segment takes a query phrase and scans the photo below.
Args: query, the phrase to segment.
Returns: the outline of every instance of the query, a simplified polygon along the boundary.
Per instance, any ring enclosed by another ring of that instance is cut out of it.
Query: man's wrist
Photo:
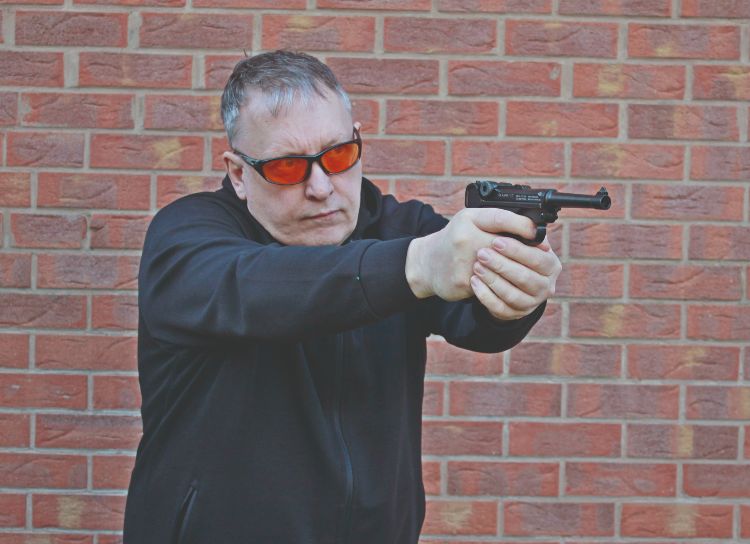
[[[405,267],[405,273],[407,282],[410,288],[416,297],[421,299],[432,296],[434,293],[431,288],[428,280],[425,276],[424,271],[426,270],[424,260],[424,238],[415,238],[410,242],[407,252]]]

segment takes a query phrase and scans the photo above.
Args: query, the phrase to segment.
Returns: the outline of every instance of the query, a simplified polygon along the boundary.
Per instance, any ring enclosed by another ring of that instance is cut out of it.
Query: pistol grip
[[[532,240],[524,238],[518,235],[508,233],[504,233],[503,235],[518,240],[527,245],[536,246],[543,242],[546,236],[546,224],[541,225],[537,225],[535,238]]]

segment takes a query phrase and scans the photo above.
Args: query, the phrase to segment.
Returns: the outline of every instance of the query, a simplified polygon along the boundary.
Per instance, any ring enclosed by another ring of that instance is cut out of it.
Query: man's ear
[[[357,131],[360,132],[361,132],[361,124],[358,120],[357,122],[354,122],[354,126]]]
[[[239,199],[243,200],[247,199],[243,178],[242,178],[244,162],[235,154],[229,151],[225,151],[223,154],[223,159],[226,167],[227,173],[229,177],[236,194]]]

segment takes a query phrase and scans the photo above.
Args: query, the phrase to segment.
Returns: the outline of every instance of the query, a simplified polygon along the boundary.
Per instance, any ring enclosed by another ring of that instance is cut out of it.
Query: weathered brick
[[[317,7],[322,8],[349,8],[362,9],[385,10],[429,11],[431,7],[431,0],[317,0]]]
[[[745,498],[750,497],[750,465],[730,465],[708,464],[694,465],[686,464],[684,468],[684,487],[686,495],[701,497],[719,497],[736,498],[741,497]]]
[[[38,187],[37,206],[42,207],[95,209],[140,210],[148,210],[150,206],[150,179],[148,175],[112,174],[107,173],[89,174],[41,172],[38,175]]]
[[[45,370],[93,370],[134,371],[137,367],[137,339],[133,336],[111,335],[51,335],[41,334],[36,336],[36,367]]]
[[[38,287],[47,288],[119,289],[136,289],[138,272],[139,260],[138,256],[96,255],[91,254],[81,255],[38,255]]]
[[[16,124],[18,119],[18,93],[8,92],[0,92],[0,126],[12,126]]]
[[[87,376],[79,375],[39,374],[22,374],[2,373],[0,377],[0,406],[14,408],[50,408],[85,409],[87,405]]]
[[[574,66],[574,81],[573,96],[578,97],[652,99],[683,99],[685,92],[686,80],[685,67],[680,66],[662,65],[616,64],[597,64],[577,63]]]
[[[699,17],[708,18],[712,17],[723,18],[738,18],[745,19],[750,18],[750,4],[746,3],[741,0],[682,0],[682,17]]]
[[[24,488],[85,488],[87,480],[87,463],[86,456],[60,455],[25,453],[0,453],[0,483],[1,487]]]
[[[633,217],[637,219],[671,219],[681,221],[742,221],[744,187],[724,187],[719,190],[715,187],[707,185],[673,186],[637,184],[633,186]]]
[[[429,340],[427,344],[427,373],[431,375],[494,375],[501,374],[503,370],[503,354],[487,354],[467,351],[454,347],[442,340]]]
[[[318,16],[298,15],[275,15],[269,14],[263,16],[262,22],[263,28],[262,43],[264,49],[270,50],[282,48],[310,51],[343,51],[348,52],[363,51],[373,51],[375,43],[375,19],[371,17]]]
[[[209,13],[177,13],[159,12],[157,13],[143,13],[140,31],[140,46],[144,48],[163,48],[236,49],[249,48],[252,42],[253,15],[234,14],[230,17]]]
[[[27,288],[31,287],[31,255],[27,254],[8,254],[0,254],[0,287],[11,288]]]
[[[11,447],[24,448],[30,446],[30,414],[0,413],[0,427],[3,431],[0,435],[0,446],[5,447]],[[2,515],[3,510],[0,506],[0,520]],[[0,527],[2,522],[0,521]]]
[[[425,534],[478,535],[495,535],[497,530],[497,502],[475,501],[470,502],[458,501],[432,500],[427,503],[426,515],[422,531]]]
[[[689,259],[740,260],[745,261],[750,260],[750,230],[746,227],[732,226],[701,225],[700,227],[694,226],[689,229]]]
[[[518,416],[541,417],[548,417],[559,416],[561,412],[561,386],[554,384],[504,383],[488,382],[475,382],[454,382],[450,388],[450,414],[468,416],[494,416],[513,417]]]
[[[213,191],[221,188],[221,181],[219,177],[215,176],[172,176],[165,175],[157,177],[157,207],[160,208],[177,199],[188,194],[204,191]]]
[[[438,141],[423,141],[411,139],[399,140],[375,139],[367,141],[367,152],[363,154],[364,170],[371,173],[378,173],[382,174],[393,173],[443,174],[445,167],[445,143]]]
[[[738,452],[738,428],[725,426],[668,425],[656,424],[632,424],[627,426],[627,456],[635,458],[680,459],[736,459]]]
[[[746,341],[750,336],[750,306],[746,305],[739,306],[696,305],[688,307],[687,335],[689,339]]]
[[[139,215],[112,215],[94,214],[91,220],[91,247],[97,249],[141,249],[151,217]]]
[[[134,124],[132,107],[133,95],[116,94],[112,95],[108,94],[78,93],[23,93],[21,97],[21,123],[26,126],[45,127],[88,128],[133,128]]]
[[[386,17],[384,23],[384,48],[386,52],[447,53],[453,54],[464,53],[484,53],[491,52],[496,46],[497,41],[495,20],[489,19],[481,19],[394,17]]]
[[[740,30],[738,26],[724,25],[675,25],[630,23],[628,27],[628,56],[635,58],[683,58],[688,59],[735,60],[740,58]]]
[[[92,297],[92,326],[96,329],[126,329],[133,330],[137,329],[138,323],[138,311],[137,296],[125,295],[97,295]]]
[[[506,35],[505,39],[506,51],[507,55],[593,57],[614,58],[617,54],[617,25],[612,23],[558,22],[508,20],[506,24]]]
[[[551,14],[552,0],[438,0],[438,10],[446,12],[467,12],[471,13],[478,12],[496,13],[529,14]]]
[[[99,375],[94,376],[93,399],[93,406],[95,410],[138,410],[141,406],[141,398],[139,385],[137,376],[114,376]]]
[[[561,66],[557,63],[532,62],[478,61],[448,61],[448,88],[451,95],[474,96],[478,95],[493,96],[559,96],[561,92]]]
[[[498,104],[494,102],[437,101],[399,100],[387,100],[387,105],[385,133],[394,134],[429,134],[455,136],[470,135],[498,135]]]
[[[509,370],[510,375],[547,375],[569,377],[618,377],[620,373],[620,346],[573,344],[560,344],[540,343],[525,341],[512,349]]]
[[[632,338],[680,338],[680,309],[678,305],[672,304],[626,304],[570,303],[570,321],[569,325],[571,337]]]
[[[728,146],[716,147],[696,145],[692,147],[692,154],[690,178],[698,180],[728,180],[747,181],[750,177],[750,146]]]
[[[288,9],[304,9],[307,5],[306,0],[194,0],[192,6],[202,8],[237,8],[248,9],[253,8]]]
[[[58,296],[29,294],[0,294],[0,325],[8,327],[59,328],[84,328],[86,315],[85,297],[62,295]]]
[[[724,420],[750,420],[750,386],[739,386],[735,387],[723,386],[688,386],[686,398],[686,414],[689,419]]]
[[[61,215],[19,214],[12,214],[11,219],[12,246],[17,247],[79,249],[83,247],[86,236],[86,218],[82,215],[77,214]]]
[[[509,501],[504,504],[504,529],[506,535],[515,536],[601,536],[614,536],[615,514],[613,504],[593,503],[538,503]]]
[[[739,369],[739,348],[734,347],[694,346],[632,345],[628,347],[628,376],[636,379],[685,380],[734,381],[738,379]]]
[[[750,505],[741,505],[740,508],[741,524],[740,528],[741,538],[750,538]]]
[[[393,193],[400,202],[415,199],[433,206],[436,212],[447,215],[453,215],[464,208],[464,196],[466,184],[462,182],[436,180],[432,179],[397,179],[395,183],[395,189]]]
[[[28,207],[30,204],[30,190],[31,182],[29,173],[21,172],[11,172],[0,172],[0,207]]]
[[[669,17],[671,13],[671,0],[560,0],[559,13],[563,15],[593,15],[616,16],[640,16]]]
[[[141,419],[137,416],[46,414],[37,414],[36,445],[40,448],[64,448],[87,449],[133,449],[137,446],[141,431]]]
[[[551,102],[519,102],[509,101],[507,105],[506,134],[513,136],[581,137],[616,137],[618,133],[618,106],[614,104],[587,104],[583,103],[567,104]]]
[[[159,170],[171,169],[194,170],[200,170],[203,165],[203,151],[204,141],[202,137],[196,136],[153,136],[109,134],[93,134],[91,141],[91,167],[96,168],[111,168]]]
[[[664,538],[728,538],[732,537],[733,520],[732,505],[691,504],[623,504],[622,509],[621,534],[625,537],[639,537],[652,538],[657,535]]]
[[[568,390],[567,417],[586,418],[639,419],[677,419],[679,409],[679,387],[670,385],[570,384]]]
[[[722,100],[741,100],[746,101],[750,100],[750,66],[734,65],[709,65],[701,66],[693,66],[694,73],[693,96],[697,99]]]
[[[626,179],[636,179],[679,180],[683,178],[684,162],[684,146],[678,146],[647,144],[592,143],[573,143],[572,148],[572,176],[578,177],[606,179],[611,177]]]
[[[424,381],[423,404],[422,411],[423,415],[434,416],[438,416],[443,415],[444,410],[443,405],[445,386],[444,382],[438,382]]]
[[[33,499],[33,526],[41,528],[54,528],[84,530],[121,530],[126,497],[121,495],[56,495],[34,494]],[[72,511],[76,515],[71,515]]]
[[[567,422],[561,423],[511,422],[509,426],[510,432],[509,445],[510,456],[556,457],[615,457],[620,455],[620,424],[590,423],[573,423]]]
[[[47,87],[61,87],[64,82],[63,68],[64,70],[63,54],[58,52],[1,51],[0,52],[0,85],[9,85]]]
[[[682,106],[660,105],[642,105],[630,104],[628,108],[628,136],[632,138],[699,140],[714,140],[739,141],[739,131],[737,121],[737,108],[720,106]]]
[[[566,263],[557,281],[556,292],[558,296],[609,298],[618,298],[622,296],[624,291],[624,266],[620,264],[598,264]],[[589,240],[576,240],[574,244],[586,244]]]
[[[4,333],[0,335],[0,367],[7,368],[27,368],[29,360],[29,336],[26,334]]]
[[[3,493],[0,497],[0,527],[23,527],[26,522],[26,496],[19,494],[9,494]]]
[[[80,53],[79,64],[79,86],[84,87],[115,87],[138,88],[182,88],[189,89],[192,85],[192,57],[186,55],[103,53],[85,53]]]
[[[429,60],[354,58],[329,58],[327,63],[347,91],[351,93],[425,94],[438,94],[438,74],[439,70],[438,61],[434,60]]]
[[[207,89],[211,89],[222,90],[226,83],[236,64],[243,59],[235,55],[206,55],[204,60],[205,70],[205,75],[204,84]]]
[[[457,141],[453,143],[452,164],[452,173],[459,175],[497,176],[523,176],[546,177],[563,175],[564,165],[563,147],[562,143],[544,142],[526,142],[510,141],[498,142],[476,141]]]
[[[16,45],[55,46],[64,46],[123,47],[127,46],[128,13],[109,13],[42,11],[31,12],[27,11],[18,11],[15,16],[15,35]]]
[[[630,291],[631,297],[638,298],[658,298],[688,300],[740,300],[742,293],[740,267],[710,267],[694,265],[651,265],[631,264]]]
[[[50,166],[59,167],[82,167],[84,158],[84,135],[80,133],[46,132],[9,132],[7,146],[7,165],[15,166],[46,167]]]
[[[112,489],[125,490],[128,488],[131,472],[133,468],[135,459],[133,456],[115,455],[95,455],[93,458],[93,489]]]
[[[448,462],[448,494],[453,495],[538,496],[557,496],[559,485],[559,466],[555,463],[484,462],[462,461]]]
[[[213,131],[224,130],[220,112],[220,95],[207,96],[166,95],[149,94],[145,99],[144,129],[153,129],[183,130],[196,131]]]
[[[380,106],[378,100],[362,99],[357,100],[352,100],[352,117],[355,122],[359,121],[362,125],[360,132],[364,134],[371,133],[377,133],[379,125],[379,116]]]
[[[424,421],[423,426],[424,431],[422,453],[426,455],[499,455],[502,450],[502,423],[451,420],[449,421]]]
[[[567,462],[565,472],[566,480],[565,495],[584,495],[604,497],[625,497],[632,496],[665,497],[675,496],[677,484],[677,465],[669,464],[618,463],[585,463]]]

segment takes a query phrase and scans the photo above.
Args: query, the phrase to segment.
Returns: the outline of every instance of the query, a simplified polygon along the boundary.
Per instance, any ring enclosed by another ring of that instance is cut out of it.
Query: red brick
[[[597,178],[605,179],[610,178],[634,179],[681,180],[683,176],[684,164],[684,147],[677,146],[646,144],[594,143],[573,143],[572,148],[572,175],[576,177]]]
[[[462,175],[495,176],[525,176],[546,177],[563,175],[564,165],[563,145],[559,143],[543,142],[522,142],[512,141],[498,142],[476,141],[456,141],[453,146],[452,161],[453,166],[452,170],[453,174]]]
[[[689,231],[690,236],[689,259],[736,260],[750,260],[750,230],[746,227],[702,225],[698,227],[691,227]]]
[[[131,456],[116,455],[108,456],[97,456],[93,456],[93,489],[113,489],[124,490],[128,488],[131,473],[134,464],[135,458]]]
[[[91,254],[77,255],[54,255],[38,255],[38,287],[45,288],[102,289],[137,289],[139,257],[135,256],[113,255],[95,255]]]
[[[339,16],[332,17],[300,15],[270,15],[263,15],[263,24],[262,47],[267,50],[283,48],[310,51],[336,51],[353,52],[357,51],[368,52],[373,51],[375,42],[375,19],[371,17],[347,17]]]
[[[57,455],[47,455],[20,453],[0,453],[0,483],[2,487],[25,488],[85,488],[87,480],[87,461],[85,456]]]
[[[223,130],[223,124],[220,113],[220,96],[156,95],[152,94],[145,97],[144,129],[161,129],[199,131],[216,131]]]
[[[204,138],[195,136],[153,136],[109,134],[93,134],[91,141],[91,167],[96,168],[116,168],[158,170],[172,169],[193,170],[200,170],[203,165],[203,154]]]
[[[28,207],[30,204],[30,174],[21,172],[0,172],[0,206],[5,207]]]
[[[464,19],[452,18],[448,19],[405,17],[386,17],[384,23],[384,48],[386,52],[448,53],[452,54],[465,53],[482,53],[491,52],[496,47],[497,41],[495,20],[489,19]]]
[[[742,538],[750,538],[750,505],[740,505],[741,519],[741,524],[740,529]]]
[[[96,329],[137,329],[138,323],[138,311],[137,296],[125,295],[98,295],[93,297],[92,306],[92,326]]]
[[[570,303],[570,337],[631,338],[680,338],[680,309],[678,305],[670,304],[626,304]]]
[[[135,336],[73,335],[36,335],[36,367],[45,370],[87,370],[134,371],[137,367],[137,340]]]
[[[735,300],[739,301],[742,296],[741,271],[738,267],[709,267],[693,265],[674,266],[670,265],[647,265],[631,264],[630,295],[635,298],[658,298],[688,300]]]
[[[15,16],[15,45],[123,47],[128,45],[128,13],[109,13],[42,11],[36,12],[18,11]]]
[[[652,424],[648,425],[634,424],[627,427],[627,456],[635,458],[690,459],[736,459],[738,452],[738,427],[718,426],[671,425]]]
[[[216,176],[169,176],[166,175],[157,177],[157,207],[161,208],[180,197],[197,192],[218,190],[221,186],[221,179]]]
[[[220,172],[223,174],[226,172],[226,166],[223,159],[223,153],[231,148],[225,135],[218,137],[211,138],[211,166],[212,170]],[[368,141],[365,145],[369,145]]]
[[[35,532],[22,532],[6,532],[0,533],[0,544],[94,544],[94,535],[53,533],[53,534]],[[98,544],[105,544],[104,540],[100,539]]]
[[[227,82],[229,77],[233,70],[236,64],[243,59],[235,55],[228,56],[224,55],[206,55],[204,60],[205,68],[205,73],[204,84],[207,89],[213,89],[222,90]]]
[[[367,141],[363,155],[365,172],[384,174],[391,173],[433,174],[439,175],[444,173],[445,157],[445,144],[441,141],[423,141],[411,139],[399,140],[373,139]]]
[[[38,176],[38,189],[37,206],[42,207],[94,209],[99,208],[123,210],[148,210],[150,206],[150,176],[146,175],[113,174],[105,173],[89,174],[40,172]]]
[[[667,58],[710,59],[715,60],[740,58],[740,30],[738,26],[685,25],[644,24],[630,23],[628,29],[628,56],[636,58]]]
[[[507,536],[614,536],[615,513],[613,504],[591,503],[526,503],[510,501],[504,504],[504,529]]]
[[[683,99],[685,92],[685,68],[681,66],[659,65],[613,64],[598,64],[576,63],[574,67],[574,88],[573,93],[575,97],[622,98],[651,99]]]
[[[422,530],[423,534],[477,535],[497,535],[497,502],[477,501],[468,502],[460,501],[434,501],[427,502],[426,516]]]
[[[750,18],[750,5],[745,2],[736,0],[682,0],[682,17],[699,17],[708,18],[712,17],[723,18]]]
[[[439,495],[440,493],[441,485],[440,462],[423,460],[422,465],[422,476],[426,495]]]
[[[737,381],[739,373],[739,347],[689,346],[637,345],[629,345],[628,350],[628,376],[640,380],[646,379],[667,380],[682,380]]]
[[[548,302],[544,315],[534,327],[531,333],[531,338],[547,337],[558,338],[562,335],[562,305]]]
[[[747,181],[750,177],[750,147],[739,146],[735,147],[726,146],[720,147],[698,146],[692,146],[692,156],[690,178],[700,180],[726,180]]]
[[[10,92],[0,92],[0,126],[11,126],[17,124],[18,112],[18,94]]]
[[[511,352],[509,372],[512,375],[545,375],[569,377],[619,377],[620,371],[621,348],[617,346],[598,345],[538,343],[526,341],[515,347]]]
[[[54,52],[0,51],[0,85],[18,86],[61,87],[64,83],[63,66],[63,53]]]
[[[34,494],[33,499],[33,526],[40,528],[53,528],[91,530],[121,530],[126,497],[119,495],[108,496],[99,494],[95,495],[50,495]]]
[[[0,294],[0,325],[10,327],[57,328],[84,328],[86,319],[86,302],[84,296],[61,296],[26,294]]]
[[[0,447],[15,447],[17,448],[26,447],[30,446],[30,415],[24,414],[0,413],[0,427],[3,431],[0,435]],[[0,525],[2,525],[2,514],[3,510],[0,498]]]
[[[378,100],[362,99],[352,101],[352,116],[354,121],[359,121],[362,125],[361,132],[366,134],[369,133],[377,133],[379,128],[379,114],[380,108]]]
[[[441,340],[429,340],[427,344],[427,373],[437,375],[483,375],[494,376],[503,372],[503,354],[486,354],[459,349]]]
[[[98,544],[123,544],[122,535],[108,535],[98,534]]]
[[[424,432],[422,454],[427,455],[500,455],[502,450],[502,423],[451,420],[449,421],[427,421],[423,423]]]
[[[91,247],[95,249],[141,249],[148,226],[151,220],[151,216],[135,215],[115,215],[93,214],[91,221]]]
[[[610,298],[618,298],[622,296],[624,291],[623,286],[624,266],[620,264],[590,264],[566,263],[557,281],[556,292],[558,296]],[[588,242],[582,241],[573,241],[574,244]]]
[[[120,5],[124,6],[173,7],[184,7],[186,4],[186,0],[73,0],[74,4]]]
[[[559,96],[561,92],[561,66],[557,63],[529,62],[479,61],[448,61],[448,87],[450,95],[459,95],[474,96],[478,95],[491,96]]]
[[[140,30],[140,47],[145,48],[153,47],[166,48],[232,49],[239,49],[250,47],[252,40],[253,15],[234,14],[230,17],[209,13],[142,13],[142,24]]]
[[[506,25],[506,35],[505,39],[506,51],[507,55],[544,56],[603,57],[615,58],[617,54],[617,25],[612,23],[557,22],[507,20]]]
[[[192,87],[192,57],[185,55],[172,55],[108,53],[84,53],[80,54],[79,63],[80,67],[79,78],[79,86],[84,87],[115,87],[138,88],[181,88],[188,89]]]
[[[322,8],[349,8],[362,9],[385,10],[429,11],[431,7],[431,0],[317,0],[317,7]]]
[[[733,107],[713,106],[632,105],[628,105],[628,133],[631,138],[698,140],[716,140],[739,141],[739,132],[737,122],[737,109]]]
[[[576,423],[556,423],[514,422],[509,424],[510,432],[509,446],[511,456],[556,457],[615,457],[620,455],[620,424]]]
[[[552,417],[560,415],[561,397],[561,386],[556,384],[503,383],[489,382],[455,382],[450,385],[450,415],[479,416],[494,416],[513,417],[518,416],[541,417]]]
[[[438,0],[438,10],[446,12],[467,12],[471,13],[478,12],[496,13],[541,14],[550,14],[552,10],[552,4],[551,0]]]
[[[102,376],[98,375],[94,377],[94,409],[111,410],[138,410],[141,406],[141,399],[139,385],[137,376]]]
[[[5,493],[0,496],[0,527],[23,527],[26,521],[26,495],[14,495]]]
[[[639,496],[664,497],[675,496],[677,483],[677,465],[667,464],[620,463],[580,463],[568,462],[565,469],[566,480],[565,495],[584,495],[604,497],[618,497]]]
[[[0,254],[0,287],[11,288],[27,288],[31,287],[31,255],[27,254],[13,254],[7,253],[5,254]]]
[[[416,199],[432,206],[436,212],[446,215],[452,215],[464,208],[464,197],[466,182],[444,181],[432,179],[405,179],[396,179],[394,194],[398,200],[403,201]]]
[[[705,221],[709,220],[724,221],[742,221],[744,187],[724,187],[718,191],[716,187],[693,185],[687,186],[645,185],[634,185],[633,192],[633,217],[639,219],[672,219],[682,221]]]
[[[741,306],[688,306],[688,314],[687,333],[688,339],[746,341],[750,336],[750,306],[745,305]]]
[[[0,377],[0,406],[14,408],[52,408],[85,409],[87,405],[87,377],[82,375],[41,374],[20,374],[2,373]]]
[[[721,420],[750,420],[750,386],[729,387],[725,386],[689,386],[687,389],[686,402],[687,418],[692,419]]]
[[[86,237],[86,217],[77,214],[65,215],[17,214],[11,214],[11,230],[13,237],[12,246],[17,247],[50,248],[60,248],[77,249],[82,248]]]
[[[424,385],[423,406],[422,411],[423,415],[436,416],[443,415],[444,411],[443,403],[445,386],[443,382],[435,382],[425,381]]]
[[[671,13],[671,0],[665,0],[560,0],[559,13],[563,15],[593,15],[616,16],[642,16],[669,17]]]
[[[41,448],[109,449],[133,449],[137,446],[141,432],[141,420],[139,416],[85,415],[77,415],[37,414],[36,445]]]
[[[326,63],[333,71],[346,90],[351,93],[427,94],[437,94],[438,90],[439,70],[438,60],[386,59],[364,58],[329,58]]]
[[[705,497],[727,497],[731,498],[750,497],[750,466],[724,465],[712,464],[688,465],[684,466],[684,483],[685,493],[690,496]]]
[[[64,167],[82,167],[84,158],[84,135],[80,133],[42,132],[9,132],[8,137],[7,166],[22,166],[43,167],[47,166]]]
[[[550,102],[520,102],[508,101],[507,106],[506,134],[513,136],[581,137],[616,137],[618,133],[618,106],[614,104],[587,104],[583,103],[565,104]]]
[[[29,360],[29,336],[26,334],[5,333],[0,335],[0,367],[9,368],[27,368]]]
[[[21,121],[23,125],[40,127],[44,126],[74,128],[134,128],[132,107],[133,95],[128,95],[49,93],[26,93],[21,96]]]
[[[210,8],[240,8],[244,9],[255,8],[286,9],[305,9],[307,5],[306,0],[193,0],[193,7]]]
[[[426,101],[407,100],[387,100],[386,133],[393,134],[428,134],[453,136],[470,135],[498,135],[498,104],[493,102]]]
[[[526,463],[457,461],[448,463],[448,494],[453,495],[538,496],[557,496],[559,487],[559,468],[557,463]]]
[[[657,535],[661,537],[672,538],[731,538],[733,530],[732,505],[686,504],[624,504],[622,508],[621,535],[625,537],[643,537],[652,538]]]
[[[738,65],[719,66],[714,64],[705,66],[694,66],[694,77],[693,96],[697,99],[724,100],[741,100],[746,101],[750,100],[750,67]]]
[[[639,419],[677,419],[679,409],[679,386],[665,385],[648,385],[570,384],[568,390],[567,417],[586,418]]]

